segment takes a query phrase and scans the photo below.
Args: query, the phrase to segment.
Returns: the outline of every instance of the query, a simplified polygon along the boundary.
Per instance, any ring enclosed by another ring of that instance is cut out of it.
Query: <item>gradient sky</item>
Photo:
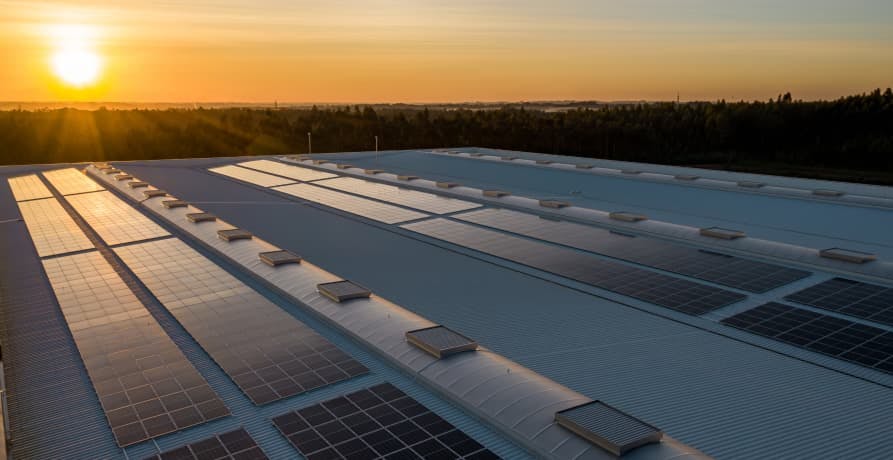
[[[765,99],[786,91],[801,99],[833,98],[893,85],[893,0],[487,0],[340,0],[318,1],[290,0],[83,0],[0,0],[0,101],[96,100],[150,102],[288,102],[413,102],[587,99],[606,100],[671,100],[679,93],[684,100]],[[90,41],[105,62],[100,83],[77,91],[60,83],[50,70],[49,60],[56,46],[52,31],[58,24],[83,24],[95,32]]]

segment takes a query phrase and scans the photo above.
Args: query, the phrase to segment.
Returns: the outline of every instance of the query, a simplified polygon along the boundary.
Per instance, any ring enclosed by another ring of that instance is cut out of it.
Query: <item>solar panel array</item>
[[[531,214],[501,209],[485,209],[454,216],[459,219],[608,256],[748,291],[761,293],[809,276],[809,272],[678,245],[657,239],[620,235],[604,230],[570,222],[546,220]]]
[[[145,460],[264,460],[268,458],[247,431],[240,427],[239,429],[224,433],[146,458]]]
[[[562,276],[594,286],[692,315],[699,315],[745,299],[744,295],[623,264],[598,258],[575,251],[443,219],[433,219],[403,226],[407,229],[508,260]]]
[[[44,177],[53,185],[60,194],[64,195],[68,195],[106,190],[101,185],[89,178],[83,173],[73,168],[63,169],[43,172]]]
[[[116,248],[116,252],[124,262],[253,402],[258,405],[264,404],[366,373],[368,369],[311,329],[178,239],[167,239]]]
[[[94,248],[93,244],[58,201],[54,198],[27,201],[18,203],[22,215],[39,257],[44,257],[86,250]]]
[[[15,199],[18,202],[37,199],[48,198],[54,196],[36,174],[9,178],[8,183]]]
[[[275,188],[275,190],[303,199],[388,224],[393,224],[428,217],[428,215],[418,212],[336,191],[309,184],[295,184]]]
[[[499,457],[439,416],[389,383],[379,385],[279,416],[273,419],[274,424],[296,449],[308,459],[340,459],[344,458],[371,459],[387,458],[402,459],[428,458],[437,459],[495,459]]]
[[[435,214],[444,214],[478,208],[480,204],[399,187],[350,177],[340,177],[334,179],[330,179],[317,182],[316,184],[404,206]]]
[[[238,163],[238,165],[300,181],[311,181],[336,177],[336,174],[320,171],[313,169],[290,165],[268,160],[255,160],[246,162]]]
[[[209,171],[239,180],[264,187],[271,187],[295,183],[293,180],[283,178],[260,172],[254,170],[232,165],[223,166],[209,169]]]
[[[722,320],[724,324],[802,348],[827,355],[881,371],[893,374],[893,333],[882,329],[775,302],[771,302]]]
[[[834,278],[785,297],[787,300],[849,315],[893,326],[893,288],[840,278]]]
[[[75,195],[66,197],[69,203],[103,240],[107,244],[111,246],[167,236],[171,235],[150,219],[108,191]]]
[[[44,260],[44,267],[89,376],[118,444],[126,446],[228,415],[229,411],[211,388],[100,253],[92,252]]]

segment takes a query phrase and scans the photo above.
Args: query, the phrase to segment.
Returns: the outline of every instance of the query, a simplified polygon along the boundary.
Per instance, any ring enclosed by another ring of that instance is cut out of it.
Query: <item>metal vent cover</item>
[[[196,213],[190,213],[185,216],[190,221],[194,223],[207,222],[216,221],[216,216],[212,214],[205,212],[200,212]]]
[[[149,190],[143,191],[143,195],[147,198],[157,197],[162,196],[167,196],[167,194],[165,191],[154,189],[156,190]]]
[[[162,201],[162,205],[166,208],[170,209],[184,207],[188,206],[188,202],[181,200],[164,200],[166,201]]]
[[[554,163],[550,160],[536,160],[536,164],[545,165],[551,164]]]
[[[539,200],[539,205],[548,208],[559,209],[571,206],[569,202],[557,200],[551,200],[545,199],[547,200]]]
[[[589,164],[577,164],[576,163],[575,168],[580,169],[592,169],[593,167],[593,165]]]
[[[836,190],[824,189],[817,189],[812,191],[813,195],[825,197],[839,197],[845,194],[844,192]]]
[[[329,163],[331,162],[328,160],[314,160],[312,161],[314,165],[320,165],[324,164]]]
[[[397,178],[398,180],[405,181],[409,181],[418,179],[418,176],[412,175],[398,175]]]
[[[519,157],[511,156],[505,156],[500,158],[503,161],[513,161],[517,159]]]
[[[478,346],[477,342],[444,326],[439,325],[432,327],[408,331],[405,334],[407,341],[411,344],[434,356],[439,359],[458,353],[477,350]]]
[[[746,233],[742,231],[735,230],[718,227],[712,227],[708,228],[701,228],[699,231],[700,235],[709,237],[722,239],[729,240],[733,240],[739,238],[745,237]]]
[[[469,156],[471,157],[475,157],[475,158],[484,156],[484,154],[480,153],[470,153]]]
[[[640,214],[622,211],[617,212],[611,212],[609,215],[610,218],[616,220],[628,222],[637,222],[647,220],[647,216]]]
[[[509,196],[510,194],[511,193],[499,190],[483,190],[482,192],[483,196],[495,198],[500,198],[505,196]]]
[[[764,184],[766,183],[751,181],[741,181],[737,182],[738,187],[751,188],[760,188],[766,185]]]
[[[128,174],[121,174],[114,176],[114,179],[117,181],[121,181],[130,180],[134,179],[132,178],[134,177]]]
[[[379,174],[384,172],[383,170],[379,169],[365,169],[364,172],[365,174],[370,175],[374,175]]]
[[[235,229],[219,230],[217,233],[220,239],[228,242],[253,238],[253,234],[247,231],[242,229],[234,228]]]
[[[278,250],[276,251],[272,251],[259,253],[259,259],[266,264],[274,267],[279,265],[290,264],[294,263],[298,264],[302,261],[301,257],[287,250]]]
[[[831,259],[860,264],[873,261],[877,259],[875,254],[841,248],[830,248],[818,251],[821,257]]]
[[[642,171],[638,170],[626,169],[621,170],[622,175],[623,174],[633,175],[637,175],[642,173]]]
[[[352,168],[353,166],[354,165],[346,164],[338,164],[337,167],[337,169],[342,169],[340,170]]]
[[[621,456],[638,447],[648,444],[659,442],[663,435],[662,431],[649,424],[600,401],[594,401],[560,411],[555,413],[555,420],[561,426],[617,456]]]
[[[447,189],[455,187],[459,185],[458,183],[454,182],[436,182],[436,187],[441,188]]]
[[[149,183],[142,181],[132,181],[127,184],[131,189],[142,188],[148,187]]]
[[[115,174],[119,174],[124,172],[116,168],[111,167],[103,170],[101,171],[108,175]]]
[[[679,175],[674,175],[675,179],[679,180],[688,181],[692,181],[696,180],[700,178],[700,176],[696,175],[681,174]]]
[[[340,281],[317,284],[318,292],[336,302],[340,303],[349,300],[359,298],[367,298],[371,296],[371,291],[364,287],[347,280]]]

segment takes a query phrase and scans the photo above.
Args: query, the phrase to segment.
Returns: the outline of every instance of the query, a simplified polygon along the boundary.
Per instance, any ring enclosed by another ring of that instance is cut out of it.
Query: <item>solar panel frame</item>
[[[68,168],[64,169],[41,172],[42,174],[53,186],[61,195],[71,195],[106,190],[101,185],[91,179],[81,172],[74,168]]]
[[[269,160],[254,160],[245,162],[237,163],[241,166],[299,181],[306,182],[338,177],[337,174],[321,171],[315,169],[281,163]]]
[[[219,434],[197,441],[145,458],[144,460],[267,460],[267,456],[256,442],[243,427],[238,429]]]
[[[31,200],[49,198],[53,197],[52,193],[35,173],[28,175],[8,178],[7,181],[9,185],[15,201],[19,202]]]
[[[273,189],[283,193],[326,206],[388,224],[394,224],[428,217],[428,214],[384,203],[305,183],[282,186]]]
[[[291,179],[287,179],[255,170],[234,165],[227,165],[208,169],[210,172],[263,187],[270,187],[286,185],[296,183]]]
[[[445,214],[479,208],[481,204],[400,187],[351,177],[340,177],[315,182],[315,184],[345,192],[361,195],[365,197],[400,205],[433,214]]]
[[[55,198],[48,198],[19,202],[18,206],[39,257],[47,257],[93,249],[94,245],[74,220]]]
[[[785,297],[789,301],[851,316],[887,325],[893,326],[893,288],[879,285],[836,277],[796,292]]]
[[[107,244],[111,246],[169,236],[171,234],[134,208],[108,191],[65,196],[65,198],[74,209],[101,238]]]

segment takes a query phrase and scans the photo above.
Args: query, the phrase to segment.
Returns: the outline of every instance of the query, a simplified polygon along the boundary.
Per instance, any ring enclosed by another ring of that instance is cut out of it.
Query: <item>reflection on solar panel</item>
[[[253,402],[259,405],[295,395],[368,372],[366,368],[324,338],[178,239],[169,239],[121,247],[114,250],[136,275]]]
[[[70,204],[99,235],[108,245],[114,245],[167,236],[168,232],[141,213],[109,192],[105,191],[96,193],[81,194],[65,197]]]
[[[774,302],[766,304],[722,320],[722,323],[728,325],[812,351],[824,354],[874,369],[893,374],[893,333],[882,329],[853,322]]]
[[[785,298],[787,300],[828,310],[893,326],[893,288],[886,287],[840,278],[834,278],[790,295]]]
[[[264,187],[270,187],[295,183],[293,180],[283,178],[260,172],[254,170],[232,165],[228,165],[209,169],[209,171],[232,178]]]
[[[435,214],[443,214],[472,209],[480,207],[480,204],[444,197],[437,195],[403,188],[380,183],[367,181],[350,177],[340,177],[316,182],[320,185],[408,207]]]
[[[243,428],[218,435],[149,457],[144,460],[264,460],[268,458],[250,435]]]
[[[55,198],[18,202],[20,210],[38,254],[41,257],[56,255],[90,249],[95,247],[76,223]]]
[[[631,450],[646,444],[659,442],[663,434],[659,429],[600,401],[593,401],[588,403],[557,412],[555,418],[559,424],[618,456],[623,455]]]
[[[325,459],[352,458],[363,459],[396,458],[440,458],[495,459],[499,457],[445,420],[389,383],[379,385],[279,416],[272,419],[274,424],[296,449],[309,459]]]
[[[15,199],[17,202],[36,199],[49,198],[53,196],[49,190],[36,174],[31,175],[9,178],[8,182]]]
[[[42,173],[56,189],[61,195],[67,195],[106,190],[100,185],[81,172],[73,168],[48,171]]]
[[[744,299],[744,295],[697,283],[594,257],[574,251],[460,223],[438,218],[401,226],[407,229],[521,264],[549,272],[604,289],[693,315],[699,315]]]
[[[533,215],[515,211],[498,209],[486,209],[454,216],[459,219],[608,256],[753,292],[764,292],[809,276],[809,272],[691,248],[651,238],[618,235],[608,231],[579,224],[546,220]]]
[[[305,200],[314,202],[350,213],[356,214],[370,219],[389,224],[398,223],[428,217],[422,213],[379,202],[308,184],[295,184],[276,188],[274,189]]]
[[[100,253],[93,252],[44,260],[44,267],[109,423],[119,445],[125,446],[228,415],[228,409]]]
[[[269,160],[257,160],[239,163],[238,165],[300,181],[311,181],[336,177],[338,175],[303,167],[289,165]]]

